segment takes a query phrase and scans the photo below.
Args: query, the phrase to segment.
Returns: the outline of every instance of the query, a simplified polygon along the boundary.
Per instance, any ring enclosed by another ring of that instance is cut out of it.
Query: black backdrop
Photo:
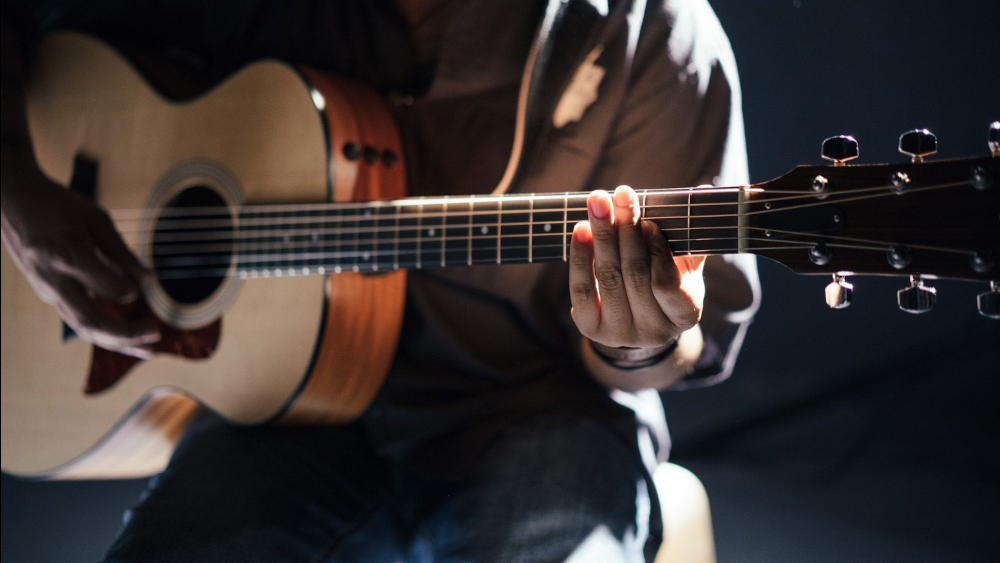
[[[732,380],[715,388],[668,395],[667,408],[675,443],[674,459],[699,473],[711,495],[720,562],[983,562],[1000,560],[1000,326],[975,314],[974,299],[981,285],[939,282],[938,308],[917,318],[896,310],[894,294],[901,280],[855,279],[855,305],[844,311],[827,310],[821,293],[827,279],[800,277],[766,260],[760,265],[765,299]],[[752,180],[761,181],[780,175],[797,163],[817,163],[822,138],[848,133],[860,140],[862,162],[901,161],[895,147],[899,132],[925,126],[937,134],[942,158],[985,154],[987,125],[1000,117],[1000,3],[995,0],[767,1],[713,0],[713,5],[730,37],[740,67]],[[29,483],[2,476],[2,557],[5,562],[96,561],[120,522],[121,512],[138,498],[143,482]]]

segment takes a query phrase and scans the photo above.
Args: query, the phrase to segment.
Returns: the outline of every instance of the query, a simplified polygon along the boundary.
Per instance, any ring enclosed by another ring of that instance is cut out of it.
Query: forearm
[[[607,387],[631,392],[649,388],[665,389],[684,376],[692,372],[701,354],[704,343],[700,327],[696,325],[680,335],[675,349],[666,358],[652,366],[638,369],[618,369],[597,355],[586,338],[581,339],[581,357],[585,367],[593,378]]]

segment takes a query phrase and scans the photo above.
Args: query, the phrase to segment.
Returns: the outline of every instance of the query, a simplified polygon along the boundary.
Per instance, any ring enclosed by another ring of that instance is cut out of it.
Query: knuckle
[[[617,266],[603,266],[595,269],[595,276],[602,290],[615,291],[622,288],[623,282],[622,271]]]
[[[651,281],[651,275],[649,262],[642,259],[635,259],[627,262],[623,265],[623,274],[629,285],[635,288],[643,288],[650,287]]]
[[[571,251],[570,256],[570,261],[572,265],[585,267],[590,265],[592,263],[592,259],[590,255],[586,252],[582,251],[576,252]]]
[[[602,225],[598,223],[593,229],[593,239],[599,243],[611,243],[617,241],[617,234],[613,227],[609,225]]]
[[[574,302],[588,302],[594,298],[596,290],[592,283],[576,283],[571,285],[570,292],[571,290],[571,297]]]

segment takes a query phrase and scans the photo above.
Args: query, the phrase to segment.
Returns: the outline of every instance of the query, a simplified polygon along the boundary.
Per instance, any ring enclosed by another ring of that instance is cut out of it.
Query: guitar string
[[[342,209],[359,209],[394,206],[445,205],[498,202],[502,201],[506,203],[531,200],[560,202],[569,199],[589,198],[589,192],[553,192],[549,193],[514,194],[495,196],[487,195],[419,196],[388,200],[336,202],[323,202],[292,204],[249,204],[238,207],[246,213],[303,212]],[[705,194],[736,193],[745,188],[707,186],[691,188],[651,188],[636,190],[640,195],[644,193],[651,195],[687,194],[692,191]],[[201,207],[167,208],[160,211],[166,215],[193,216],[201,214],[206,215],[217,215],[223,206],[205,206]],[[126,220],[141,220],[148,217],[148,209],[114,209],[109,215]],[[767,193],[792,194],[802,194],[801,190],[767,190]],[[748,190],[756,193],[764,190],[754,186],[747,186]]]
[[[439,252],[443,244],[445,252],[465,251],[472,242],[481,241],[492,244],[496,240],[497,236],[472,236],[460,235],[452,236],[445,235],[428,238],[417,237],[411,238],[395,238],[391,240],[361,239],[277,242],[262,242],[258,241],[229,244],[175,246],[166,244],[166,251],[154,249],[154,257],[162,260],[164,257],[211,255],[222,253],[244,256],[252,256],[252,254],[239,254],[244,251],[279,250],[291,248],[300,248],[318,251],[354,246],[370,245],[375,246],[391,244],[397,245],[402,244],[428,243],[429,247],[437,247],[430,250],[422,249],[421,252]],[[862,243],[894,245],[892,242],[832,235],[756,227],[744,227],[750,230],[797,236],[802,236]],[[973,255],[976,251],[925,245],[907,244],[909,248],[948,253]],[[501,235],[503,239],[554,237],[568,238],[570,233],[513,233]],[[740,237],[701,237],[703,238],[668,239],[672,243],[737,239]],[[565,243],[557,245],[534,244],[526,246],[505,246],[502,248],[543,248],[547,246],[564,247]],[[714,230],[738,229],[738,227],[692,227],[690,230]],[[689,230],[685,227],[679,228],[661,228],[661,232],[681,232]],[[285,254],[290,261],[303,253],[287,252],[271,254]],[[447,248],[447,242],[463,242],[462,248]],[[771,237],[761,240],[779,240]],[[756,240],[748,236],[746,240]],[[191,251],[195,248],[201,252]]]
[[[153,243],[154,248],[169,250],[155,250],[156,255],[163,256],[178,254],[196,254],[268,248],[312,248],[333,245],[375,242],[375,238],[342,238],[338,240],[324,239],[312,240],[313,235],[319,236],[320,232],[310,231],[304,234],[288,234],[287,238],[302,237],[308,236],[310,240],[267,241],[262,239],[286,238],[285,236],[244,237],[240,239],[231,239],[223,236],[221,240],[240,240],[232,243],[219,242],[203,243],[197,242],[183,246],[173,243]],[[473,234],[447,235],[446,230],[468,230],[469,224],[451,226],[436,226],[432,228],[442,234],[398,237],[400,243],[451,241],[496,241],[498,234]],[[547,232],[500,233],[500,238],[504,239],[522,237],[568,237],[572,235],[572,231],[554,230]],[[405,227],[398,229],[399,233],[428,231],[428,227],[414,228]],[[717,227],[692,227],[692,230],[738,229],[737,226]],[[503,227],[516,226],[540,225],[536,223],[519,223],[515,224],[503,223]],[[661,232],[688,231],[684,228],[661,228]],[[471,225],[475,227],[492,227],[500,225],[499,223]],[[572,224],[576,221],[552,221],[553,225]],[[392,239],[378,241],[381,244],[386,244],[397,239],[394,235]],[[377,233],[381,230],[360,230],[367,233]],[[359,231],[344,231],[350,235],[359,234]],[[655,223],[659,218],[649,219]],[[332,231],[334,235],[340,231]]]
[[[364,228],[356,227],[349,229],[316,229],[307,224],[299,226],[274,229],[239,229],[223,231],[195,231],[167,232],[162,233],[156,238],[161,242],[185,241],[189,242],[208,241],[214,239],[276,237],[292,236],[295,231],[304,231],[309,234],[358,234],[370,232],[382,232],[403,229],[410,229],[411,225],[396,225],[384,227],[376,225]],[[715,219],[741,217],[795,210],[811,207],[897,195],[895,192],[890,192],[851,197],[842,197],[830,200],[825,199],[815,202],[780,208],[765,209],[732,214],[655,217],[655,219],[680,220],[689,218],[706,219]],[[907,193],[912,193],[954,187],[966,184],[963,182],[943,184],[910,189]],[[364,217],[359,216],[341,222],[357,223],[361,221],[396,221],[396,216],[382,216],[381,220],[373,216]],[[469,224],[447,224],[443,222],[435,225],[412,225],[419,230],[439,227],[446,228],[468,228]],[[496,223],[473,223],[473,227],[514,226],[514,224],[500,221]],[[569,221],[530,221],[529,225],[564,224]],[[482,215],[501,215],[500,210]],[[528,214],[526,210],[515,213]],[[321,223],[318,221],[311,221],[309,223]]]
[[[432,248],[408,248],[397,250],[378,249],[376,245],[366,248],[342,248],[346,246],[354,246],[349,241],[342,245],[331,245],[320,247],[315,251],[298,254],[281,253],[208,255],[202,259],[185,254],[157,260],[157,267],[165,266],[170,268],[172,263],[182,265],[223,264],[230,263],[234,257],[238,263],[253,262],[312,260],[318,260],[330,258],[360,258],[366,256],[417,256],[432,255],[440,257],[441,252],[458,252],[467,253],[468,247],[449,249],[436,245]],[[523,251],[532,248],[536,250],[547,249],[562,249],[566,244],[532,244],[530,245],[506,245],[501,248],[501,252]],[[731,240],[738,240],[739,237],[705,237],[671,240],[672,244],[680,243],[705,242]],[[487,248],[472,248],[473,252],[490,252],[495,263],[496,249],[493,245]],[[528,235],[512,235],[512,238],[524,238]],[[486,239],[492,242],[496,239]]]
[[[440,247],[429,249],[405,249],[381,250],[373,246],[369,249],[356,248],[351,250],[314,252],[296,255],[278,253],[270,254],[236,255],[214,256],[204,259],[185,257],[168,259],[157,262],[157,271],[168,271],[192,267],[232,264],[235,256],[236,268],[245,269],[253,263],[270,264],[269,269],[294,268],[294,264],[277,266],[273,262],[298,262],[334,259],[341,260],[347,258],[356,262],[352,265],[378,264],[377,258],[382,256],[393,257],[397,263],[400,257],[416,257],[418,264],[425,255],[432,257],[428,262],[439,263],[439,257],[446,262],[448,249]],[[877,241],[870,241],[866,244],[831,243],[823,241],[829,247],[888,252],[893,247]],[[743,240],[758,241],[788,245],[805,245],[810,249],[815,245],[815,241],[780,240],[769,237],[747,237]],[[703,237],[670,241],[674,243],[687,242],[690,249],[690,242],[699,242],[739,240],[739,237]],[[677,254],[712,253],[724,253],[723,250],[713,248],[696,251],[688,250]],[[562,249],[564,244],[543,244],[531,246],[536,250],[547,249]],[[507,252],[527,250],[529,245],[503,247]],[[478,251],[489,250],[489,262],[494,264],[496,255],[492,248],[487,249],[473,249]],[[751,247],[749,251],[761,251],[764,247]],[[451,252],[462,252],[465,256],[466,248],[452,250]],[[963,253],[945,248],[942,252]],[[798,235],[813,236],[807,233],[793,233]],[[464,259],[456,263],[468,263]],[[777,248],[790,248],[786,246]]]
[[[236,219],[241,226],[280,225],[303,223],[344,223],[359,220],[389,220],[395,218],[395,214],[380,214],[374,209],[392,209],[398,207],[394,201],[384,202],[370,202],[383,204],[375,207],[365,206],[358,208],[369,212],[363,215],[262,217],[246,217],[250,212],[243,211],[244,207],[237,208]],[[531,213],[561,213],[563,208],[536,208],[533,209],[449,211],[445,208],[440,212],[424,212],[400,214],[400,218],[415,219],[463,217],[481,215],[508,215]],[[190,219],[184,222],[172,220],[158,230],[176,230],[189,229],[195,226],[226,228],[231,227],[234,220],[229,207],[215,206],[212,213],[204,213],[205,219]],[[885,185],[822,194],[797,192],[792,196],[772,198],[766,200],[743,202],[751,205],[817,198],[823,199],[890,189],[894,186]],[[716,206],[740,206],[739,202],[695,202],[670,204],[649,204],[641,207],[645,209],[686,208]],[[331,204],[313,204],[318,206],[304,210],[285,210],[280,212],[295,213],[326,211],[337,211],[339,207],[325,207]],[[149,216],[139,218],[116,220],[116,224],[126,223],[143,225],[149,222]],[[133,234],[157,229],[153,227],[133,228],[120,232]],[[564,207],[567,212],[586,212],[588,208],[584,207]],[[462,206],[474,204],[475,200],[450,203],[446,205]],[[683,194],[694,193],[704,194],[696,190],[688,190]],[[737,193],[733,191],[713,193]],[[712,217],[712,215],[698,215],[702,217]],[[752,192],[769,194],[774,192]],[[953,187],[947,184],[939,187]],[[162,213],[156,219],[165,217]]]
[[[183,279],[213,277],[239,277],[243,278],[294,277],[317,274],[340,273],[344,271],[380,271],[382,264],[377,262],[349,264],[316,264],[312,265],[290,264],[258,270],[228,265],[223,268],[189,267],[164,270],[157,270],[158,279]],[[772,250],[801,250],[813,248],[813,243],[798,241],[781,241],[789,243],[783,246],[759,247],[752,249],[757,251]],[[692,255],[729,254],[739,252],[737,246],[702,252],[678,253],[685,256]],[[495,257],[476,259],[470,264],[466,260],[453,265],[485,265],[496,264]],[[425,267],[439,267],[440,261],[435,258],[419,264],[414,260],[414,267],[418,269]],[[860,248],[866,250],[873,250],[871,247],[860,247],[835,243],[827,245],[832,248]],[[409,265],[398,267],[394,264],[384,270],[409,269]],[[543,262],[558,262],[559,257],[555,256]],[[770,239],[760,239],[775,242]],[[883,250],[875,247],[874,250]],[[525,259],[520,263],[526,263]]]
[[[537,233],[532,233],[502,234],[495,236],[469,236],[465,234],[454,237],[449,237],[445,229],[440,237],[433,237],[429,239],[424,239],[422,234],[414,239],[407,240],[397,239],[401,242],[408,243],[416,242],[420,244],[426,240],[430,245],[443,249],[448,240],[460,240],[464,243],[467,242],[471,246],[475,240],[488,240],[492,242],[495,239],[518,237],[545,236]],[[353,245],[359,247],[364,244],[378,244],[374,239],[368,240],[359,238],[336,241],[324,241],[318,248],[334,247],[348,245]],[[248,234],[258,235],[248,242],[236,243],[236,245],[256,246],[259,248],[235,248],[236,253],[242,250],[259,250],[261,246],[268,243],[257,240],[266,231],[250,231]],[[849,237],[835,237],[839,240],[858,242],[869,244],[900,244],[887,241],[874,241],[866,239],[857,239]],[[937,247],[921,246],[921,248],[945,252],[954,252],[971,254],[975,251],[969,250],[961,250]],[[819,235],[804,233],[799,233],[792,231],[782,231],[787,234],[793,234],[797,236],[807,236],[818,237]],[[288,260],[302,259],[302,253],[286,253],[285,254],[289,256]],[[706,230],[716,229],[721,227],[694,227],[695,229]],[[565,237],[569,234],[559,233],[555,233],[547,236],[556,236]],[[687,230],[686,228],[666,229],[660,229],[666,231]],[[457,228],[468,229],[469,225],[465,225]],[[209,246],[209,248],[218,248],[217,241],[215,246]],[[287,248],[290,243],[286,243],[282,248]],[[177,254],[160,254],[166,256],[171,256]],[[248,240],[252,237],[243,237],[243,240]],[[211,253],[211,251],[207,250],[201,254]],[[826,238],[834,238],[827,235],[822,235]],[[760,230],[766,230],[762,228],[751,227]],[[219,234],[227,235],[230,233],[220,233]],[[723,228],[734,228],[732,227],[722,227]],[[247,253],[242,256],[249,256]],[[231,253],[234,249],[229,250]],[[422,232],[421,228],[418,232]],[[326,244],[332,242],[333,244]]]

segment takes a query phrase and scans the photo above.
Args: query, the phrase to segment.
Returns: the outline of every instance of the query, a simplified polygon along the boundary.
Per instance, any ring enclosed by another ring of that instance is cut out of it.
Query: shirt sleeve
[[[728,41],[714,13],[705,0],[653,2],[647,8],[632,64],[629,87],[618,117],[591,183],[591,188],[611,189],[625,183],[637,188],[657,188],[707,185],[739,186],[749,183],[740,91],[734,56]],[[705,267],[706,296],[701,325],[706,344],[694,372],[671,387],[672,391],[714,384],[730,376],[744,336],[760,301],[760,287],[754,255],[710,256]]]

